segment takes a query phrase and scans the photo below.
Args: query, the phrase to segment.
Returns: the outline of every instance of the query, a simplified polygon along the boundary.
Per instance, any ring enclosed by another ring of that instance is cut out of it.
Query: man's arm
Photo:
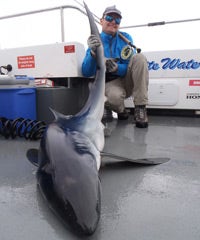
[[[91,76],[95,75],[96,71],[96,61],[95,59],[91,54],[90,48],[88,48],[86,52],[86,54],[82,64],[82,72],[83,76],[87,77],[91,77]]]
[[[90,77],[94,75],[95,75],[96,69],[96,62],[95,57],[96,59],[96,54],[97,46],[98,48],[101,44],[101,43],[100,39],[97,36],[92,34],[93,35],[90,35],[87,41],[88,45],[88,49],[87,49],[85,57],[82,64],[82,74],[86,77]]]

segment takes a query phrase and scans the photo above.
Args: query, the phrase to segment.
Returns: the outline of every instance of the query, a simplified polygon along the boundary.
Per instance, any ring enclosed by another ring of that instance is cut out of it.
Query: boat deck
[[[94,235],[84,238],[94,240],[126,240],[130,239],[139,240],[200,240],[200,129],[200,118],[191,117],[157,116],[149,116],[149,129],[139,129],[134,126],[132,117],[126,121],[114,121],[107,124],[110,136],[106,137],[105,151],[132,158],[169,157],[170,161],[164,164],[149,166],[131,163],[120,162],[107,158],[103,159],[100,174],[102,186],[102,208],[101,219]],[[37,239],[50,240],[79,239],[61,224],[47,206],[37,189],[35,176],[36,168],[26,158],[26,151],[30,148],[38,148],[40,142],[21,139],[5,139],[0,135],[0,233],[2,240],[20,240],[24,239],[33,240]]]

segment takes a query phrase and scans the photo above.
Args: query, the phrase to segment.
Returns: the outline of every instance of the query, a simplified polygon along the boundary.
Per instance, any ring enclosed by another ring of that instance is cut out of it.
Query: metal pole
[[[123,26],[119,28],[121,29],[131,28],[144,27],[148,27],[157,26],[169,24],[179,23],[190,22],[196,21],[200,21],[200,18],[195,18],[197,19],[191,19],[179,20],[164,22],[166,21],[155,22],[144,24],[137,25]]]
[[[61,41],[64,42],[65,42],[65,37],[64,22],[64,10],[62,6],[60,8],[60,13],[61,27]]]
[[[26,12],[15,14],[4,16],[0,16],[0,20],[1,20],[17,17],[29,15],[34,14],[45,12],[47,12],[61,9],[61,8],[65,9],[66,8],[70,8],[75,9],[79,11],[85,15],[87,16],[87,15],[84,11],[77,7],[72,5],[65,5],[61,6],[49,8],[37,10]]]

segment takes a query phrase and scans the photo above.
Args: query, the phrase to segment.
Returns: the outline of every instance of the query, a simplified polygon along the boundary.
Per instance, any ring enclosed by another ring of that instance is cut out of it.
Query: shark
[[[170,160],[166,157],[133,159],[132,157],[121,156],[103,151],[105,143],[105,138],[104,134],[105,126],[102,121],[105,99],[105,69],[104,52],[102,44],[97,48],[96,55],[96,60],[97,68],[95,78],[91,83],[89,89],[90,89],[88,98],[82,109],[76,114],[72,116],[68,116],[51,109],[55,117],[54,121],[46,126],[41,138],[39,149],[29,149],[27,152],[27,157],[31,163],[37,167],[36,177],[39,190],[50,208],[60,219],[67,228],[69,227],[74,233],[84,235],[91,235],[96,231],[101,215],[101,197],[102,193],[101,184],[99,177],[99,170],[102,158],[113,158],[118,161],[146,165],[155,165],[164,163]],[[93,16],[86,4],[84,3],[90,26],[91,34],[95,34],[100,39],[100,35]]]
[[[67,116],[51,109],[55,117],[54,121],[48,125],[41,139],[36,162],[32,161],[33,164],[37,165],[37,170],[36,175],[38,188],[52,210],[62,221],[68,227],[73,231],[79,234],[90,235],[94,233],[97,227],[100,218],[101,210],[101,185],[98,172],[101,162],[101,152],[104,147],[104,126],[101,121],[103,115],[105,98],[105,74],[104,53],[102,44],[97,48],[96,57],[97,70],[94,79],[91,83],[88,99],[82,109],[76,114],[72,116]],[[91,12],[86,4],[84,3],[85,8],[89,21],[91,33],[99,37],[99,32]],[[27,153],[28,160],[30,159],[31,149]]]

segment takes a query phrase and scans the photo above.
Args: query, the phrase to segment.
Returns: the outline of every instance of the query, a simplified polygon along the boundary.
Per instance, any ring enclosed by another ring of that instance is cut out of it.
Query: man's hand
[[[87,41],[88,46],[91,50],[91,54],[94,58],[96,55],[97,46],[98,48],[101,44],[101,42],[99,38],[100,37],[96,37],[98,36],[91,34],[93,35],[90,35]]]
[[[110,73],[113,73],[117,71],[118,67],[117,63],[112,59],[107,59],[106,62],[106,71]]]

